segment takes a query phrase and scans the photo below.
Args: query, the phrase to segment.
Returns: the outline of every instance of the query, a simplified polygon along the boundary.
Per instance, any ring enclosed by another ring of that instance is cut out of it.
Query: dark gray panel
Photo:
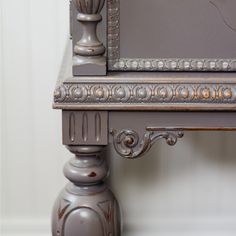
[[[129,70],[134,71],[138,70],[151,71],[162,70],[183,71],[236,71],[236,17],[235,13],[236,5],[236,1],[232,0],[227,0],[223,1],[219,0],[160,0],[110,0],[108,6],[110,15],[108,18],[109,22],[108,26],[109,38],[109,70]]]
[[[158,129],[162,130],[163,128],[168,129],[175,128],[190,130],[236,130],[236,112],[175,112],[171,112],[109,112],[109,128],[112,129],[122,130],[123,129],[133,129],[142,134],[148,127],[152,130],[156,127]]]
[[[235,12],[236,8],[236,0],[230,0],[223,1],[215,0],[174,0],[120,0],[120,7],[121,18],[120,29],[120,37],[121,41],[120,56],[125,57],[134,58],[132,57],[155,58],[161,57],[168,58],[178,57],[189,58],[236,58],[236,16]]]

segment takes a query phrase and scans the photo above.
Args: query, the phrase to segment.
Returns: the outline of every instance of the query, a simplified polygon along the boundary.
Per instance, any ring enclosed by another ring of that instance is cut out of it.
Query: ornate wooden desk
[[[230,22],[230,13],[225,2],[215,1],[204,1],[199,6],[206,4],[211,11],[218,11],[211,14],[223,17],[223,26],[217,28],[220,32],[231,31],[225,42],[234,44],[220,48],[213,56],[214,47],[209,50],[204,57],[199,56],[198,51],[204,52],[210,45],[210,41],[205,41],[207,45],[200,43],[197,50],[193,50],[188,55],[190,48],[181,54],[179,59],[175,56],[179,53],[179,47],[171,48],[162,58],[148,58],[141,49],[140,57],[135,57],[138,43],[133,41],[125,50],[127,36],[121,35],[122,27],[125,34],[129,31],[122,23],[122,19],[127,19],[127,8],[131,11],[136,21],[142,7],[146,7],[146,1],[108,0],[104,6],[104,0],[72,0],[71,5],[71,28],[73,51],[69,45],[63,64],[62,69],[54,94],[54,108],[62,110],[63,126],[63,144],[76,156],[65,165],[64,173],[70,182],[61,193],[54,206],[53,215],[52,231],[54,236],[121,236],[120,213],[119,206],[114,196],[103,182],[108,174],[106,159],[102,153],[105,148],[110,144],[120,156],[131,159],[138,158],[145,155],[156,140],[165,139],[168,145],[175,145],[179,138],[183,137],[185,131],[212,130],[236,130],[236,76],[235,72],[236,66],[234,45],[235,34],[231,34],[234,30],[234,26]],[[149,4],[168,4],[168,2],[148,0]],[[154,49],[154,55],[164,55],[162,49]],[[146,50],[151,52],[153,45],[148,45]],[[231,2],[230,8],[236,7],[236,3]],[[138,26],[145,30],[145,21],[142,25]],[[190,1],[189,8],[196,1]],[[128,58],[125,54],[129,54],[134,58]],[[217,40],[212,45],[219,45]],[[175,57],[170,58],[171,51]],[[226,11],[229,17],[224,16]],[[100,22],[96,32],[97,23]],[[83,30],[79,25],[83,24]],[[149,42],[146,35],[145,40]],[[196,23],[196,19],[191,20]]]

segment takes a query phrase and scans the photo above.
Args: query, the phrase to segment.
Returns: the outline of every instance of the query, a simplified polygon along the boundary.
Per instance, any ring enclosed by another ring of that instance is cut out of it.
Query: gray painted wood
[[[120,0],[120,17],[121,21],[120,25],[121,47],[120,56],[123,58],[188,58],[236,58],[236,49],[235,45],[236,33],[236,17],[235,12],[236,6],[236,2],[231,0],[222,1],[218,0],[175,0],[175,3],[171,0],[148,0],[144,1],[140,0]]]
[[[76,75],[98,75],[105,74],[104,65],[99,64],[104,52],[104,47],[99,42],[96,35],[96,25],[101,18],[99,14],[103,4],[103,0],[73,0],[71,7],[71,28],[74,52],[74,58],[82,61],[73,67],[73,74],[71,70],[71,49],[65,58],[63,68],[54,95],[54,108],[62,109],[63,143],[76,156],[65,165],[64,174],[70,181],[58,197],[54,207],[52,225],[53,236],[121,236],[119,205],[114,196],[103,182],[108,173],[105,159],[100,152],[110,143],[120,156],[132,159],[140,157],[147,153],[156,141],[164,139],[168,145],[175,145],[179,139],[183,137],[184,131],[215,130],[236,130],[236,73],[136,73],[110,73],[106,76],[96,76],[92,77]],[[118,0],[108,0],[108,61],[110,70],[118,62],[117,70],[128,70],[127,62],[120,61],[120,53],[127,53],[127,55],[140,55],[146,58],[150,55],[162,55],[154,43],[148,43],[147,33],[138,38],[143,42],[137,48],[133,49],[129,45],[138,45],[138,39],[120,37],[120,32],[129,32],[128,24],[120,23],[119,13],[123,21],[131,17],[128,13],[132,11],[132,16],[140,20],[139,29],[149,30],[155,37],[160,35],[150,23],[150,27],[144,27],[148,20],[152,22],[160,15],[156,14],[142,15],[146,6],[145,13],[157,8],[159,3],[170,5],[170,1],[157,1],[149,0],[149,4],[145,1],[120,1],[121,7]],[[204,60],[204,70],[234,70],[234,61],[227,61],[227,65],[220,58],[228,55],[234,57],[231,53],[234,46],[225,50],[221,48],[212,52],[205,49],[213,42],[208,40],[199,51],[196,45],[193,51],[201,54],[201,50],[208,55],[216,55],[221,64],[215,61],[213,66],[212,61]],[[177,47],[176,51],[170,48],[164,51],[168,57],[173,52],[177,56],[194,55],[187,46],[183,49]],[[203,6],[207,2],[203,0],[197,3],[188,0],[188,6]],[[84,26],[84,35],[77,29],[78,23],[76,17]],[[224,27],[218,29],[222,33],[230,28],[223,19]],[[141,58],[139,62],[143,62],[143,66],[150,67],[150,61],[146,61]],[[185,1],[181,1],[180,12],[184,13]],[[174,64],[170,61],[165,70],[169,69]],[[135,70],[143,70],[139,63]],[[214,7],[215,1],[206,1]],[[98,29],[98,35],[107,28]],[[156,28],[161,22],[155,20]],[[218,46],[216,40],[211,47]],[[197,40],[192,31],[190,36]],[[171,17],[177,17],[177,11]],[[194,70],[187,66],[185,70]],[[209,15],[216,17],[212,11]],[[145,50],[141,45],[149,47]],[[86,51],[90,47],[95,50]],[[218,28],[209,32],[214,33]],[[226,36],[226,41],[231,39]],[[194,19],[190,18],[190,24]],[[102,37],[107,36],[103,32]],[[222,4],[227,5],[225,0]],[[190,44],[195,45],[193,40]],[[172,69],[177,70],[175,65]],[[162,25],[163,30],[166,25]]]
[[[152,72],[111,72],[106,76],[73,76],[71,69],[71,52],[69,45],[65,55],[61,71],[54,93],[54,108],[70,110],[147,110],[159,111],[161,110],[190,111],[210,111],[218,110],[223,111],[235,111],[236,105],[236,73],[220,72],[222,73],[212,72],[207,73],[199,72],[195,73],[189,72],[174,73]]]
[[[235,14],[236,2],[232,0],[224,0],[226,1],[214,0],[210,1],[206,0],[178,0],[173,2],[172,0],[114,0],[108,0],[109,12],[108,22],[110,35],[108,45],[109,43],[109,70],[132,71],[236,71],[236,50],[235,46],[236,32],[236,18]]]
[[[117,201],[112,193],[103,182],[108,173],[108,168],[105,159],[101,154],[104,146],[68,146],[68,149],[76,155],[65,165],[64,172],[65,176],[71,181],[60,194],[55,203],[53,211],[52,222],[52,236],[120,236],[120,232],[121,232],[119,207]]]
[[[108,142],[108,112],[98,111],[92,112],[94,111],[85,111],[81,112],[71,111],[63,111],[62,119],[63,121],[63,144],[66,145],[106,145]]]
[[[229,131],[236,130],[236,113],[234,112],[223,113],[217,112],[143,112],[139,112],[135,111],[131,112],[119,112],[109,112],[109,118],[110,142],[120,156],[130,159],[138,158],[143,156],[150,150],[154,143],[160,140],[165,140],[168,145],[172,146],[176,144],[179,139],[183,137],[185,131],[212,131],[216,130],[221,131]]]
[[[73,43],[73,73],[75,76],[84,75],[106,75],[106,56],[105,52],[106,40],[106,4],[104,7],[104,0],[90,0],[86,1],[80,0],[70,0],[70,24],[71,32]],[[98,30],[96,29],[98,24]]]
[[[54,108],[63,109],[63,144],[68,145],[70,150],[77,156],[65,166],[65,175],[73,184],[69,184],[61,194],[55,204],[53,218],[53,234],[56,236],[58,231],[60,236],[62,231],[64,236],[73,236],[80,233],[85,236],[89,236],[95,233],[105,235],[100,224],[98,219],[104,212],[97,206],[98,202],[113,201],[114,197],[108,190],[104,190],[104,195],[99,193],[103,185],[101,181],[107,173],[99,161],[98,152],[94,153],[94,144],[96,150],[105,146],[110,143],[120,156],[132,159],[137,158],[147,153],[156,141],[163,139],[170,145],[174,145],[183,135],[183,131],[194,130],[236,130],[236,119],[235,106],[236,92],[235,73],[164,73],[112,73],[102,77],[76,77],[71,75],[71,60],[66,57],[64,66],[54,94],[55,101]],[[115,220],[113,224],[104,227],[112,231],[114,236],[119,236],[120,232],[118,207],[115,200],[115,207],[111,207]],[[86,222],[87,228],[76,223],[76,219],[84,220],[83,215],[88,215]],[[59,214],[67,211],[67,206],[71,211],[60,219]]]
[[[146,129],[148,127],[156,127],[160,130],[164,128],[176,128],[182,130],[197,130],[195,131],[204,130],[235,130],[236,126],[236,112],[177,112],[173,111],[165,112],[145,112],[133,111],[125,112],[115,111],[109,113],[109,128],[121,130],[122,129],[130,128],[136,130],[142,134]]]

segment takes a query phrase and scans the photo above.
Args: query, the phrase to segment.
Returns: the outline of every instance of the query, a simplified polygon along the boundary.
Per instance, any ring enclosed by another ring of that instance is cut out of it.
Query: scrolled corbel
[[[119,131],[119,132],[114,129],[113,128],[110,132],[113,137],[113,144],[116,151],[119,155],[125,158],[132,159],[138,158],[141,157],[150,150],[150,149],[156,141],[161,139],[165,139],[167,144],[171,146],[175,145],[177,143],[178,139],[183,137],[184,133],[180,130],[176,130],[154,131],[146,131],[143,136],[141,140],[140,139],[139,134],[135,131],[130,129],[126,129]]]

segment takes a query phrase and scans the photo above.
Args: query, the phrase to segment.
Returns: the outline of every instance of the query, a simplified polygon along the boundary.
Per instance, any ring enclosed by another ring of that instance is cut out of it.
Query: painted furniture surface
[[[130,7],[135,18],[141,9],[134,10],[134,0],[130,1],[130,5],[121,0],[71,0],[71,31],[72,39],[67,49],[58,81],[54,93],[54,109],[62,109],[62,123],[63,143],[74,156],[64,167],[64,175],[70,181],[60,194],[54,205],[52,221],[52,236],[120,236],[122,232],[120,214],[121,209],[115,197],[104,182],[109,173],[109,169],[104,152],[109,144],[123,158],[133,159],[145,156],[155,142],[164,139],[168,145],[175,145],[180,138],[188,131],[212,131],[216,130],[227,131],[236,130],[236,75],[234,71],[234,58],[223,59],[230,49],[225,46],[225,55],[216,54],[218,59],[194,59],[190,61],[180,55],[179,60],[158,59],[158,49],[156,58],[150,59],[147,54],[145,59],[128,59],[131,64],[127,65],[120,57],[123,43],[128,40],[119,34],[123,27],[123,33],[128,29],[119,22],[131,16],[124,15],[124,8]],[[227,1],[220,7],[216,1],[211,1],[211,5],[226,14],[224,25],[234,31],[233,26],[227,22],[232,16],[227,13]],[[129,50],[129,55],[141,54],[145,56],[141,49]],[[163,1],[148,1],[158,7]],[[203,62],[201,69],[193,66]],[[136,0],[138,9],[143,1]],[[142,16],[148,18],[148,12],[143,12]],[[158,35],[153,24],[151,30]],[[230,35],[227,40],[231,41],[234,36]],[[132,70],[128,72],[129,65],[133,65]],[[198,4],[203,5],[207,2],[203,0]],[[141,42],[146,47],[147,39]],[[167,72],[161,72],[160,65]],[[153,67],[154,61],[160,66]],[[184,72],[172,72],[178,70]],[[118,67],[114,70],[116,63]],[[188,1],[193,3],[197,1]]]

